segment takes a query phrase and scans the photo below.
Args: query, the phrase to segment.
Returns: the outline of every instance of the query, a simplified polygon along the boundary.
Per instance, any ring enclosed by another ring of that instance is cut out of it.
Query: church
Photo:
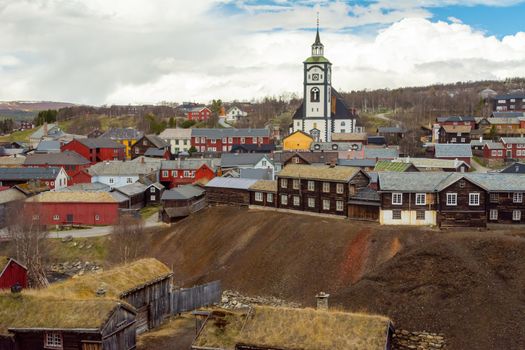
[[[331,142],[331,133],[353,133],[363,131],[359,118],[355,111],[348,108],[343,100],[341,95],[332,87],[331,82],[332,78],[330,61],[324,57],[324,45],[321,43],[318,25],[315,42],[312,46],[312,55],[304,61],[304,83],[303,102],[294,114],[292,122],[292,132],[301,131],[311,135],[316,142]]]

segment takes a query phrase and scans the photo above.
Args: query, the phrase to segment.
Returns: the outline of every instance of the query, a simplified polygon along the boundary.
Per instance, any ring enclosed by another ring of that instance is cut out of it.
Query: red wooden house
[[[177,187],[182,185],[193,184],[197,182],[206,182],[212,179],[216,176],[216,166],[219,160],[215,159],[185,159],[187,160],[164,161],[162,162],[160,172],[160,182],[165,186],[169,188]]]
[[[525,137],[501,137],[501,141],[505,149],[505,155],[507,159],[525,159]]]
[[[9,289],[13,286],[17,284],[23,288],[27,288],[27,268],[15,260],[11,258],[5,257],[0,257],[0,289]]]
[[[504,147],[501,143],[491,142],[487,142],[483,147],[483,158],[487,159],[498,160],[505,160],[505,152]]]
[[[65,151],[60,153],[32,154],[27,156],[24,162],[24,167],[41,167],[45,168],[54,167],[63,167],[68,176],[68,185],[72,185],[77,183],[90,182],[90,178],[89,181],[78,182],[83,180],[79,178],[76,175],[89,167],[91,162],[76,152],[70,151]]]
[[[39,220],[41,224],[50,226],[55,225],[115,225],[118,221],[118,203],[109,192],[87,192],[78,191],[74,192],[45,192],[30,198],[25,202],[32,217]]]
[[[197,129],[192,129],[191,144],[198,152],[231,152],[233,145],[258,145],[271,144],[270,130],[264,128],[258,129],[237,129],[231,128],[219,129],[215,129],[195,128]]]
[[[205,107],[197,107],[190,109],[187,114],[187,116],[189,120],[200,121],[205,121],[209,119],[212,113],[212,112],[209,108]]]
[[[61,151],[63,152],[67,150],[76,152],[93,163],[112,160],[124,160],[126,156],[125,151],[125,146],[112,140],[103,138],[88,138],[86,139],[75,139],[67,144],[66,144],[61,147]]]

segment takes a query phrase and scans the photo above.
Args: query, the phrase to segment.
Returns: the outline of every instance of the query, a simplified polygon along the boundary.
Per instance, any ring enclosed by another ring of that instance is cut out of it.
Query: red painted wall
[[[188,112],[188,119],[190,120],[201,121],[205,121],[209,119],[211,115],[211,110],[210,110],[207,108],[203,108],[201,111],[197,112]]]
[[[160,175],[160,182],[165,183],[169,183],[169,188],[171,188],[187,184],[192,184],[202,179],[206,179],[210,180],[216,177],[214,171],[204,164],[200,168],[196,170],[180,169],[175,169],[169,170],[165,169],[161,170]],[[184,170],[189,171],[193,171],[196,173],[189,177],[184,177]],[[166,177],[165,171],[168,172]]]
[[[81,171],[88,168],[91,164],[81,165],[60,165],[55,164],[51,165],[23,165],[26,167],[40,167],[44,168],[53,167],[60,167],[64,168],[65,171],[69,178],[68,185],[68,186],[81,182],[75,182],[71,179]],[[86,182],[91,182],[91,180],[90,180]]]
[[[504,151],[506,155],[508,151],[512,151],[510,157],[506,157],[506,158],[519,159],[525,159],[525,144],[504,144],[505,151],[504,149]],[[518,149],[520,152],[520,154],[518,154]],[[510,148],[507,146],[511,146]]]
[[[117,223],[118,219],[118,203],[36,203],[39,207],[40,222],[45,225],[56,225],[71,224],[67,220],[67,214],[73,214],[73,224],[88,225],[113,225]],[[58,220],[54,220],[55,215],[59,216]],[[28,205],[34,205],[34,203],[29,202]],[[95,219],[98,214],[99,220]]]
[[[18,282],[23,288],[27,288],[27,273],[26,269],[21,266],[17,263],[15,261],[11,260],[8,265],[4,272],[0,271],[1,275],[0,276],[0,289],[9,289]]]
[[[214,147],[216,152],[230,152],[232,145],[251,144],[256,144],[260,145],[265,144],[270,144],[270,137],[267,136],[259,138],[260,137],[247,137],[243,138],[239,137],[227,138],[223,138],[215,139],[215,142],[208,138],[203,142],[201,137],[191,137],[191,145],[195,147],[197,151],[213,151]],[[223,150],[223,146],[226,146],[227,148]],[[205,149],[201,149],[201,147],[205,147]]]
[[[93,163],[110,160],[114,160],[116,158],[119,160],[125,160],[125,148],[104,148],[96,149],[91,149],[81,143],[77,140],[73,140],[67,144],[62,146],[61,149],[63,151],[67,150],[76,152],[84,157]]]
[[[70,175],[69,185],[79,184],[84,183],[91,183],[91,175],[89,175],[86,171],[80,170],[82,171],[77,171]]]
[[[483,151],[483,157],[489,159],[505,159],[505,150],[493,150],[497,152],[500,151],[501,151],[502,155],[492,155],[492,150],[490,149],[486,146],[484,146]]]

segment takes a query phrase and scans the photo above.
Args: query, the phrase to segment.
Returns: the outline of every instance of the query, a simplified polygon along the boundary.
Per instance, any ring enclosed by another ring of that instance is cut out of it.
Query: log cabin
[[[277,188],[277,181],[269,180],[259,180],[249,188],[250,194],[250,205],[254,206],[270,207],[275,208],[276,206]]]
[[[205,190],[198,186],[188,185],[180,186],[171,190],[164,191],[161,199],[162,205],[162,209],[160,214],[163,222],[172,223],[190,215],[206,207]]]
[[[252,179],[234,178],[216,177],[207,183],[205,187],[207,200],[210,205],[227,205],[242,206],[246,207],[250,205],[250,187],[255,184],[258,180]]]
[[[367,174],[359,168],[332,165],[316,166],[297,164],[290,164],[283,169],[277,176],[278,185],[277,188],[277,207],[283,209],[289,209],[309,212],[342,216],[347,216],[348,210],[348,199],[350,195],[354,194],[360,189],[368,186],[370,180]]]

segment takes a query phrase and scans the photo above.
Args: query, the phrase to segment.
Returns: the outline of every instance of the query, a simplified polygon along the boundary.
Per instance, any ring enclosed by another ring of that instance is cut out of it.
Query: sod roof
[[[98,289],[102,286],[106,291],[106,296],[110,298],[120,298],[136,290],[164,279],[172,275],[172,271],[164,263],[152,258],[143,259],[102,272],[98,273],[86,274],[82,276],[59,283],[53,284],[48,288],[42,291],[42,293],[48,292],[50,296],[54,295],[58,295],[69,298],[74,298],[89,299],[95,297]]]
[[[229,350],[234,349],[236,344],[243,344],[260,347],[267,347],[284,349],[320,350],[324,349],[339,350],[345,349],[368,350],[385,349],[390,320],[385,317],[372,315],[358,314],[336,311],[325,311],[309,309],[276,308],[259,306],[252,309],[247,313],[234,312],[214,313],[205,325],[193,345],[197,347]],[[224,317],[216,317],[217,314]]]
[[[399,162],[383,161],[378,161],[375,166],[374,171],[379,172],[383,171],[400,172],[404,172],[408,170],[412,165],[412,163]]]
[[[115,201],[109,193],[105,192],[96,192],[77,191],[73,192],[44,192],[36,196],[30,198],[26,201],[34,202],[45,203],[115,203]]]
[[[277,175],[281,177],[298,178],[311,180],[342,181],[346,182],[351,180],[353,176],[361,170],[357,167],[339,166],[335,166],[321,165],[317,166],[313,165],[295,164],[289,164]]]
[[[248,189],[255,191],[278,192],[277,191],[277,181],[271,180],[259,180]]]
[[[24,329],[29,328],[52,329],[85,329],[96,330],[101,328],[111,315],[113,310],[121,305],[118,301],[107,299],[94,299],[88,300],[49,298],[25,293],[17,294],[13,294],[10,292],[0,293],[0,335],[8,335],[8,329]]]

